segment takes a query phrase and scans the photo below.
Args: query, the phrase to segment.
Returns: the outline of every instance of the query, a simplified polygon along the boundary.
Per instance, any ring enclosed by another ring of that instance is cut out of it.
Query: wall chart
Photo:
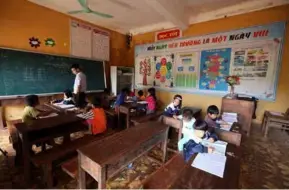
[[[276,91],[281,60],[285,29],[285,22],[278,22],[270,24],[241,29],[232,31],[179,39],[175,40],[135,46],[135,69],[136,67],[135,84],[136,88],[146,88],[154,86],[158,89],[163,90],[190,93],[194,93],[224,95],[228,93],[228,86],[225,82],[225,77],[229,75],[236,75],[240,76],[240,85],[235,88],[236,93],[251,95],[261,99],[274,101],[276,97]]]

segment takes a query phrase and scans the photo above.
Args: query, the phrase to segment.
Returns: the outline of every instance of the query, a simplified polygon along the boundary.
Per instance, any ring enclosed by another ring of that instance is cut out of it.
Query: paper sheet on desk
[[[226,156],[218,154],[200,153],[198,153],[191,166],[192,166],[199,169],[209,173],[217,176],[223,178],[224,174],[225,167],[226,161]]]
[[[147,104],[147,101],[140,101],[136,102],[139,104]]]
[[[71,105],[67,105],[60,103],[55,103],[54,105],[59,107],[63,109],[75,108],[74,107],[76,106],[69,104]]]
[[[224,141],[219,140],[213,143],[210,142],[206,140],[203,140],[202,143],[204,146],[209,147],[213,147],[215,148],[214,153],[217,154],[225,155],[227,146],[228,143]]]
[[[284,116],[284,113],[278,112],[270,111],[270,114],[277,116]]]
[[[59,115],[56,113],[52,113],[46,116],[43,116],[39,117],[40,119],[45,118],[54,117]]]

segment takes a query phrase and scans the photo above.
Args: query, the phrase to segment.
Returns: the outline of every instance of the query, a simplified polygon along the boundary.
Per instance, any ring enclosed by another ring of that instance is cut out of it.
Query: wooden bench
[[[162,148],[163,152],[162,162],[164,162],[166,157],[167,134],[168,130],[167,126],[162,124],[158,122],[147,122],[149,123],[140,124],[140,126],[127,129],[123,131],[105,139],[102,143],[95,142],[78,149],[78,182],[79,186],[78,187],[82,189],[86,188],[86,173],[90,174],[98,183],[98,188],[105,188],[106,180],[119,172],[126,167],[136,159],[145,154],[150,150],[157,145],[161,143],[163,144]]]
[[[105,133],[93,136],[94,135],[87,135],[81,138],[53,147],[53,148],[35,155],[31,157],[31,160],[34,165],[42,168],[44,176],[44,181],[49,188],[53,186],[53,180],[52,175],[53,165],[55,161],[62,159],[66,159],[67,156],[71,156],[76,155],[76,150],[81,147],[95,141],[100,141],[106,137],[111,135],[115,132],[111,130]]]
[[[135,125],[136,125],[150,121],[158,119],[163,113],[163,111],[156,111],[155,113],[146,115],[143,115],[132,117],[130,121]]]

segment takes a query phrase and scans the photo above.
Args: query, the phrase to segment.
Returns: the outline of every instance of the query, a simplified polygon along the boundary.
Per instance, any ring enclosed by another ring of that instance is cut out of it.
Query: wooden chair
[[[273,128],[285,130],[289,130],[289,108],[288,108],[285,113],[276,113],[268,111],[265,111],[262,124],[261,126],[263,134],[264,132],[264,137],[267,137],[268,133],[270,128]]]

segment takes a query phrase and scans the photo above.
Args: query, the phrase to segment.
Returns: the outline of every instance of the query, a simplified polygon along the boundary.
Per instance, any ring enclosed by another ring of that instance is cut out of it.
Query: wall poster
[[[260,99],[274,101],[276,97],[276,89],[282,55],[282,51],[285,29],[285,22],[277,22],[268,25],[258,26],[232,31],[180,39],[136,46],[135,51],[135,67],[137,72],[141,67],[144,69],[136,73],[135,88],[147,88],[153,86],[161,90],[191,93],[224,95],[228,93],[228,86],[225,82],[225,77],[229,75],[236,75],[240,76],[240,85],[236,86],[235,91],[240,94],[252,95]]]

